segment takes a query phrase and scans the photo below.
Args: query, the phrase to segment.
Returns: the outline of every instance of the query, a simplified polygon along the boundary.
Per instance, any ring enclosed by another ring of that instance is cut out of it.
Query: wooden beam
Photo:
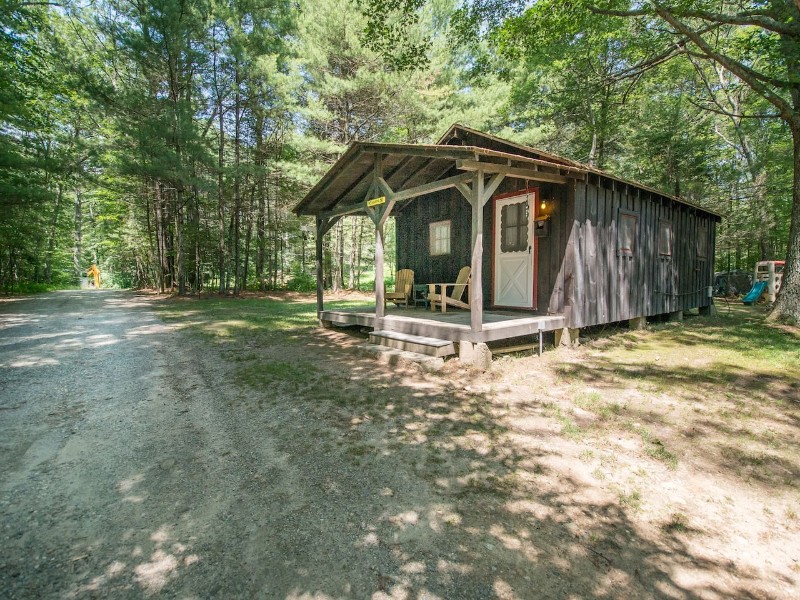
[[[488,184],[485,188],[483,197],[482,201],[482,205],[485,205],[494,193],[505,178],[505,174],[501,173],[496,173],[491,179]]]
[[[463,183],[471,180],[471,174],[465,173],[413,187],[408,189],[395,192],[392,197],[396,202],[400,202],[412,199],[424,195],[452,187],[454,187],[459,183]]]
[[[439,180],[390,194],[384,193],[388,201],[401,202],[407,201],[420,196],[456,186],[456,185],[472,179],[471,173],[464,173],[448,178]],[[330,211],[322,212],[319,216],[325,218],[339,217],[356,213],[368,213],[367,208],[366,201],[355,204],[347,205],[338,207]],[[384,181],[387,191],[391,189]]]
[[[395,200],[388,200],[384,207],[380,212],[379,215],[378,223],[380,227],[384,226],[393,209],[395,204]]]
[[[332,210],[320,213],[319,216],[326,219],[328,218],[339,217],[357,213],[366,213],[367,211],[366,201],[355,204],[340,206]]]
[[[471,202],[472,194],[471,188],[465,183],[457,183],[455,186],[468,202]]]
[[[394,192],[385,180],[384,180],[382,176],[376,178],[376,187],[380,190],[381,194],[389,198],[393,198],[395,194]]]
[[[501,173],[506,176],[530,180],[563,184],[567,183],[568,178],[559,174],[533,170],[528,168],[515,167],[494,163],[486,163],[478,161],[464,160],[456,161],[456,167],[461,170],[472,171],[480,170],[485,173]]]
[[[483,301],[482,278],[483,230],[483,212],[485,191],[484,184],[484,173],[480,170],[473,172],[472,195],[472,246],[470,292],[470,307],[471,330],[474,335],[483,330]]]

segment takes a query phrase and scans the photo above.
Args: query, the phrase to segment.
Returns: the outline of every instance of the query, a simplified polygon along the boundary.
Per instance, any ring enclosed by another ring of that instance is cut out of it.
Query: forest
[[[293,206],[353,141],[432,143],[454,122],[565,156],[659,189],[723,214],[716,245],[716,270],[751,269],[759,259],[788,259],[784,313],[797,318],[800,310],[800,0],[691,2],[383,0],[71,0],[49,2],[6,0],[0,11],[0,290],[25,291],[73,286],[92,264],[100,266],[104,286],[151,288],[179,294],[313,288],[314,225],[290,213]],[[372,289],[373,229],[361,216],[342,219],[325,241],[327,287]]]

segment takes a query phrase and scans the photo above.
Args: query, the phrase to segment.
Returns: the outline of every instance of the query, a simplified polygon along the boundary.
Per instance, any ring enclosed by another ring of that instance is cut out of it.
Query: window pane
[[[667,256],[672,256],[672,224],[668,221],[660,221],[659,226],[659,243],[658,247],[660,255]]]
[[[636,229],[638,221],[638,217],[636,215],[620,213],[618,240],[620,253],[630,255],[635,252],[636,236]]]
[[[432,256],[445,255],[450,253],[450,239],[451,223],[449,220],[431,223],[429,226],[429,251]]]
[[[528,247],[528,201],[523,201],[517,203],[505,205],[501,209],[501,252],[513,252],[526,251]]]

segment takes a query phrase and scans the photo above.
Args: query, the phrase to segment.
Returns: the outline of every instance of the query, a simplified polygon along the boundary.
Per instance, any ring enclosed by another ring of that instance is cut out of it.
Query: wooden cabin
[[[709,309],[714,275],[715,232],[721,216],[659,191],[576,162],[454,124],[435,145],[354,143],[294,209],[295,214],[317,217],[317,287],[318,315],[323,323],[368,325],[377,331],[457,342],[483,342],[555,331],[558,341],[575,340],[581,327],[624,321],[640,327],[646,317],[669,314],[675,317],[692,308]],[[322,296],[322,237],[343,215],[369,215],[376,227],[376,303],[374,311],[325,311]],[[468,298],[469,310],[443,313],[423,310],[384,310],[383,228],[389,216],[396,219],[398,269],[413,269],[417,285],[453,282],[461,267],[472,266]]]

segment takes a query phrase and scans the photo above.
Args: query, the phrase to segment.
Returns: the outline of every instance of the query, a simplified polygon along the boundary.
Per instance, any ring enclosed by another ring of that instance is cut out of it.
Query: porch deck
[[[539,315],[510,311],[484,311],[483,316],[483,329],[479,332],[472,332],[470,325],[470,311],[452,310],[446,313],[434,312],[429,309],[415,308],[404,309],[387,307],[380,330],[399,332],[412,335],[423,336],[452,341],[488,342],[552,331],[565,327],[565,318],[559,315]],[[321,321],[341,326],[356,325],[376,329],[375,307],[362,307],[357,309],[323,310],[319,317]]]

